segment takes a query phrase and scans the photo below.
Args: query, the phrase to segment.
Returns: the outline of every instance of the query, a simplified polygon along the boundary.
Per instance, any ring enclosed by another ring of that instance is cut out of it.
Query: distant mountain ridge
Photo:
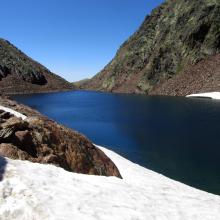
[[[154,87],[159,85],[178,74],[188,66],[194,65],[201,60],[216,54],[220,52],[220,0],[168,0],[152,11],[151,15],[146,17],[145,20],[137,32],[132,36],[121,46],[113,60],[99,73],[90,80],[81,85],[82,88],[95,90],[116,92],[139,93],[150,94]]]
[[[69,90],[74,88],[70,83],[58,76],[51,72],[45,67],[39,63],[35,61],[29,57],[20,50],[13,45],[8,41],[0,38],[0,93],[21,93],[40,92],[44,92],[64,90]]]
[[[77,89],[81,89],[81,86],[90,80],[91,79],[85,78],[87,79],[83,79],[72,83],[76,88]]]

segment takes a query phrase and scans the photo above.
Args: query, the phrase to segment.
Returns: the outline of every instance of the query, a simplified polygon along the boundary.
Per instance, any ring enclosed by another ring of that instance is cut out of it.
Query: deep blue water
[[[207,100],[203,99],[191,99],[176,97],[150,97],[138,95],[113,94],[83,91],[76,91],[74,92],[69,92],[46,94],[24,95],[15,96],[16,100],[37,109],[42,113],[59,122],[84,134],[96,144],[104,146],[117,152],[132,161],[169,177],[200,189],[208,191],[220,195],[220,101]]]

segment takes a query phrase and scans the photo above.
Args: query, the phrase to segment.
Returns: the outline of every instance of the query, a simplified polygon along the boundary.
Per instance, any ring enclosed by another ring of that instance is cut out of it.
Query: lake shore
[[[18,96],[14,97],[18,102],[32,107],[50,118],[87,136],[92,142],[108,148],[133,162],[178,181],[199,189],[215,194],[220,195],[220,179],[218,178],[219,168],[219,158],[220,154],[218,132],[220,128],[218,121],[220,120],[219,109],[219,102],[209,99],[200,99],[180,97],[153,96],[104,93],[84,91],[73,91],[75,92],[53,93]],[[204,127],[209,127],[209,129],[204,129]]]
[[[27,161],[13,160],[4,157],[0,157],[0,168],[1,172],[0,191],[4,192],[0,198],[0,218],[12,220],[16,214],[16,219],[25,220],[35,219],[36,220],[46,219],[50,220],[71,219],[116,219],[120,220],[139,219],[181,219],[185,218],[194,220],[199,219],[214,220],[220,218],[220,196],[214,195],[194,188],[173,180],[129,161],[118,154],[106,148],[95,145],[116,164],[123,179],[112,177],[104,177],[80,174],[68,172],[61,168],[50,165],[44,165]],[[35,111],[21,105],[17,108],[14,101],[9,102],[5,100],[8,104],[7,108],[3,108],[18,117],[24,114],[31,114],[27,111]],[[11,110],[10,106],[13,106]]]
[[[129,161],[115,153],[102,147],[98,147],[103,151],[116,163],[122,173],[123,179],[119,179],[114,177],[103,177],[71,173],[57,167],[50,165],[45,165],[23,161],[6,159],[7,163],[3,180],[0,183],[0,189],[3,193],[0,199],[0,218],[11,220],[16,216],[16,220],[28,220],[33,219],[37,220],[48,219],[46,220],[88,219],[92,220],[101,219],[105,220],[112,219],[124,220],[137,219],[141,220],[152,219],[176,219],[199,220],[203,219],[210,220],[215,220],[220,218],[220,197],[193,188],[172,180]]]

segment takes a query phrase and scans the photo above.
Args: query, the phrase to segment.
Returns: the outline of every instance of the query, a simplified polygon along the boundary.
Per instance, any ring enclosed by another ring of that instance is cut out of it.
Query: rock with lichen
[[[151,15],[147,16],[138,31],[123,44],[118,51],[115,57],[102,71],[89,81],[83,83],[82,88],[106,91],[136,93],[143,93],[148,94],[152,89],[163,81],[166,81],[176,75],[189,65],[195,64],[208,56],[216,54],[220,52],[220,0],[168,0],[152,11]]]

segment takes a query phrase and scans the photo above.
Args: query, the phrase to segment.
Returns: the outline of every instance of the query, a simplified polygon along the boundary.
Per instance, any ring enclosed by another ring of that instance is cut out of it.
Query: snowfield
[[[220,197],[193,188],[172,180],[161,175],[139,166],[127,160],[115,153],[104,148],[100,148],[116,163],[124,179],[122,180],[115,177],[107,177],[93,176],[71,173],[55,166],[38,164],[25,161],[18,161],[7,159],[7,163],[3,179],[0,183],[0,219],[3,220],[92,220],[158,220],[172,219],[185,220],[191,219],[208,220],[216,220],[220,219]]]
[[[10,108],[5,107],[0,105],[0,110],[2,110],[6,112],[8,112],[17,117],[22,119],[23,120],[24,120],[28,117]]]
[[[185,97],[194,98],[192,97],[197,98],[207,98],[216,99],[220,99],[220,92],[210,92],[208,93],[201,93],[188,95]]]

